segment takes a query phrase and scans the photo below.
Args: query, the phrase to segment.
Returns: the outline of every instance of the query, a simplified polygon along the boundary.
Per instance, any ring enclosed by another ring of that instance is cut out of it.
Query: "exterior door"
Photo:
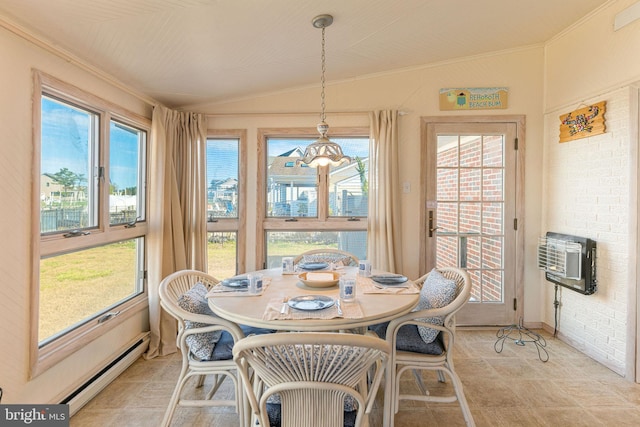
[[[459,325],[506,325],[515,323],[522,313],[522,266],[521,260],[523,233],[518,231],[521,195],[521,173],[518,169],[522,146],[518,148],[519,122],[510,116],[511,120],[490,117],[470,118],[468,122],[461,117],[424,119],[422,129],[423,141],[423,202],[422,222],[423,235],[421,272],[426,273],[435,267],[456,266],[466,269],[472,280],[471,300],[459,313],[456,318]]]

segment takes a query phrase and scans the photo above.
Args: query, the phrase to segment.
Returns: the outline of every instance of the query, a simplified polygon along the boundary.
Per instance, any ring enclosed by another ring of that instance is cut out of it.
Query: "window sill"
[[[91,321],[41,347],[36,343],[32,344],[31,355],[30,380],[44,372],[101,336],[105,334],[105,328],[110,329],[114,328],[133,316],[148,308],[148,297],[145,292],[114,308],[119,314],[104,320],[100,321],[104,316],[97,317]]]

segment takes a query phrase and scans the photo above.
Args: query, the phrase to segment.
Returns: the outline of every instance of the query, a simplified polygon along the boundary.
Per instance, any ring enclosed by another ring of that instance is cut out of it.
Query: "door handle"
[[[440,227],[435,226],[434,228],[434,221],[433,212],[431,209],[428,213],[428,235],[429,237],[433,237],[433,232],[437,230]]]

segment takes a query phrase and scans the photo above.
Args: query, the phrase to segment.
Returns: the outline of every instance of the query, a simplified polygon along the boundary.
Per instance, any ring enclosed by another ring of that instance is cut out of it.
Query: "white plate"
[[[328,263],[324,262],[309,262],[305,263],[301,263],[297,266],[305,270],[319,270],[324,269],[329,267]]]
[[[386,285],[392,285],[405,283],[409,279],[403,275],[395,274],[382,274],[380,275],[374,275],[371,277],[373,281]]]
[[[237,276],[222,280],[221,283],[223,286],[233,288],[244,288],[248,287],[249,282],[247,276],[245,275],[240,275],[242,276]]]
[[[292,298],[288,300],[288,305],[293,308],[300,310],[309,311],[313,311],[328,308],[334,305],[335,301],[331,298],[327,296],[317,295],[307,295]]]

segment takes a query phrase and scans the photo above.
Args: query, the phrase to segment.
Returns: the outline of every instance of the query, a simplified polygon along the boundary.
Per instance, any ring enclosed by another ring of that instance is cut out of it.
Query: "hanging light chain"
[[[317,124],[317,129],[320,134],[319,138],[307,146],[303,156],[296,160],[296,164],[304,163],[312,167],[332,165],[337,166],[351,161],[350,157],[343,154],[342,149],[339,144],[331,141],[327,135],[329,127],[325,120],[325,78],[326,66],[325,43],[325,28],[333,23],[333,17],[330,15],[318,15],[312,21],[314,27],[322,29],[321,60],[321,106],[320,123]]]
[[[325,30],[326,26],[324,24],[322,27],[322,33],[321,56],[321,114],[320,118],[321,122],[325,122],[325,73],[326,69],[325,62]]]

